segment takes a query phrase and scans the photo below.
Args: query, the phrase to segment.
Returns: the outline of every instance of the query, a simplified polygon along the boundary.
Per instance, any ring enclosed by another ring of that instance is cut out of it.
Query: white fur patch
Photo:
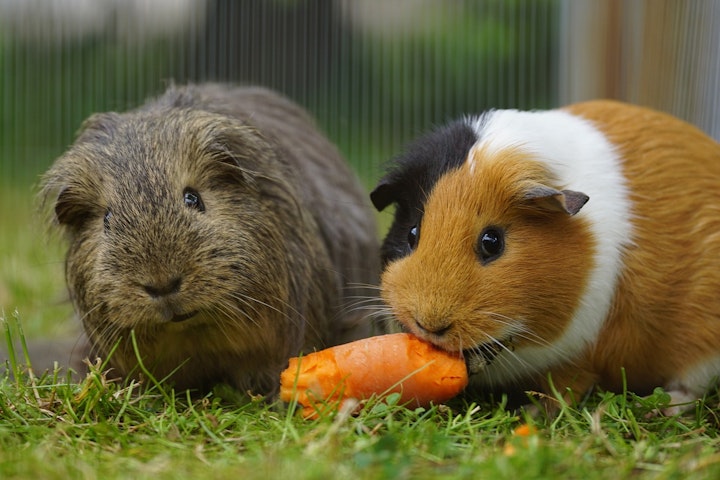
[[[675,378],[670,380],[664,387],[667,392],[685,392],[691,400],[698,399],[712,387],[717,384],[720,377],[720,355],[718,355],[696,364],[686,369],[682,374]]]
[[[612,143],[589,121],[560,110],[529,112],[513,110],[498,110],[466,121],[477,131],[479,140],[473,148],[485,148],[491,155],[509,148],[516,148],[527,153],[537,160],[545,163],[558,180],[560,188],[581,191],[591,198],[576,216],[587,219],[596,242],[595,264],[575,315],[565,333],[550,347],[529,347],[501,354],[487,369],[487,376],[480,382],[497,383],[509,380],[528,370],[543,371],[557,362],[567,360],[595,341],[610,309],[622,264],[623,249],[632,242],[631,204],[627,184],[622,172],[621,160]],[[474,155],[468,155],[468,163],[473,161]]]

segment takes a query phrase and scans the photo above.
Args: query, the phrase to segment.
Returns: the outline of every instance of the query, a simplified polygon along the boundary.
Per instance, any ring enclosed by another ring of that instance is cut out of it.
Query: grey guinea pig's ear
[[[97,113],[93,114],[83,121],[78,133],[78,139],[87,140],[97,139],[98,135],[103,136],[107,136],[111,135],[119,121],[120,115],[114,112],[105,112],[103,113]]]
[[[58,191],[53,208],[55,222],[60,225],[78,227],[82,225],[92,216],[93,206],[88,204],[86,200],[79,195],[72,186],[64,186]]]
[[[540,184],[535,184],[525,191],[524,199],[532,202],[539,207],[546,210],[566,213],[571,216],[577,214],[589,199],[589,196],[581,192],[569,190],[559,190]]]
[[[54,217],[56,222],[61,225],[71,224],[75,216],[76,211],[72,197],[72,191],[69,187],[65,186],[58,193],[54,205]]]
[[[395,201],[395,185],[386,178],[382,178],[370,195],[370,198],[373,205],[378,211],[382,211],[389,205]]]

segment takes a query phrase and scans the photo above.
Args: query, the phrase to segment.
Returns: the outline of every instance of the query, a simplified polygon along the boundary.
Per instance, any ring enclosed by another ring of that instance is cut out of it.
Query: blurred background
[[[5,316],[20,315],[31,328],[46,329],[68,315],[68,305],[63,302],[62,251],[58,239],[49,240],[33,206],[33,188],[39,176],[71,142],[83,119],[93,112],[130,109],[173,83],[216,81],[263,85],[279,90],[309,109],[328,136],[337,144],[370,189],[382,171],[382,165],[410,139],[426,129],[461,115],[493,108],[550,108],[580,100],[602,97],[617,98],[667,111],[694,123],[714,137],[720,138],[720,0],[629,0],[0,0],[0,306]]]

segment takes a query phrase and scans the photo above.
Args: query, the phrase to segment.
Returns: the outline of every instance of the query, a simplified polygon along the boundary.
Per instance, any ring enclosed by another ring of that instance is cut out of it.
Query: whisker
[[[342,316],[358,313],[365,317],[372,318],[392,317],[392,309],[375,298],[365,298],[353,302],[349,302],[341,308],[339,314]]]
[[[255,312],[259,314],[259,311],[254,307],[250,305],[250,301],[268,308],[282,315],[283,319],[289,322],[299,329],[306,327],[310,327],[313,334],[321,338],[326,336],[319,330],[318,326],[306,321],[307,319],[295,308],[289,303],[281,299],[276,299],[281,306],[286,307],[289,312],[284,312],[279,308],[266,302],[260,300],[251,296],[245,295],[241,298],[235,295],[235,297],[244,304],[252,308]],[[260,326],[255,319],[250,319],[257,325]],[[299,324],[304,321],[304,325]]]
[[[214,321],[215,324],[218,328],[227,344],[232,344],[234,335],[233,336],[229,330],[229,324],[228,319],[232,318],[233,310],[237,310],[234,305],[220,304],[217,310],[211,311],[210,316]],[[234,329],[248,329],[247,322],[233,322],[232,327]],[[253,322],[243,311],[239,311],[244,319],[249,319],[251,324]]]
[[[528,376],[542,372],[542,366],[535,364],[514,350],[513,339],[517,338],[525,340],[544,349],[548,349],[556,355],[563,356],[563,349],[537,334],[524,325],[523,321],[496,312],[486,311],[474,312],[489,317],[505,328],[501,339],[486,332],[474,332],[474,345],[467,349],[466,353],[486,359],[486,364],[480,368],[491,383],[502,381],[516,383],[521,381]],[[487,357],[488,348],[492,350],[498,350],[497,354]],[[483,337],[477,338],[479,333]],[[486,370],[491,364],[492,368]]]
[[[228,319],[233,319],[238,315],[247,320],[251,323],[259,327],[261,326],[257,319],[261,315],[257,305],[268,306],[264,303],[246,295],[234,294],[228,298],[232,298],[238,304],[229,302],[216,305],[224,310]],[[277,308],[273,310],[280,312]]]
[[[510,336],[516,336],[524,339],[543,347],[556,348],[554,345],[542,337],[533,332],[523,325],[523,322],[495,312],[484,311],[479,313],[492,317],[494,320],[503,325],[510,327]],[[563,353],[558,348],[557,353]]]
[[[385,309],[382,304],[379,304],[379,302],[371,300],[358,300],[360,301],[350,302],[345,304],[339,309],[339,313],[342,315],[358,312],[369,312],[376,311],[380,309]]]
[[[366,289],[374,291],[381,291],[382,289],[381,285],[367,283],[357,282],[349,282],[344,288],[344,290],[351,289]]]

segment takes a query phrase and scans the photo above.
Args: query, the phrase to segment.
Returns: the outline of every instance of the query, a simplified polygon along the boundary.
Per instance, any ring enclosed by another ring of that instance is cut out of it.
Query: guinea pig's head
[[[218,363],[234,363],[237,369],[282,362],[302,344],[302,313],[297,306],[305,295],[303,278],[309,277],[307,256],[311,222],[297,204],[297,195],[268,141],[255,129],[229,117],[193,109],[161,108],[118,114],[97,114],[87,120],[75,144],[51,167],[44,177],[44,199],[53,206],[54,218],[70,239],[66,262],[66,277],[71,298],[95,349],[105,357],[122,338],[111,363],[125,375],[137,364],[130,339],[132,331],[145,364],[161,377],[189,359],[189,369],[211,358]]]
[[[382,297],[405,329],[449,351],[463,352],[490,362],[501,352],[530,347],[550,347],[568,325],[578,304],[592,261],[593,241],[582,215],[575,216],[589,198],[582,193],[563,189],[545,165],[529,151],[513,147],[497,150],[486,148],[459,122],[444,131],[465,131],[464,144],[455,149],[423,147],[428,141],[437,142],[437,134],[446,142],[452,140],[441,132],[421,139],[409,152],[433,151],[437,157],[405,155],[373,193],[372,198],[378,210],[396,203],[395,217],[383,249],[386,266],[381,279]]]

